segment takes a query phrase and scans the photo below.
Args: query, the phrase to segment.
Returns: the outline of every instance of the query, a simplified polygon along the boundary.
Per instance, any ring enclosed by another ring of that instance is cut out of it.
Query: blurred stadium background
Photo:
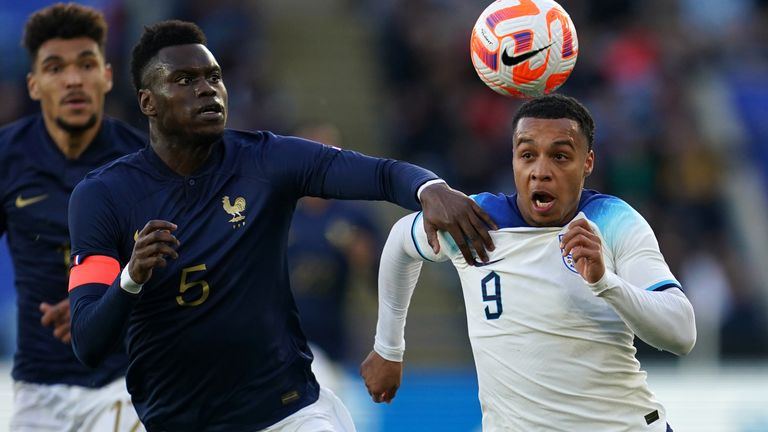
[[[576,25],[581,52],[573,74],[560,91],[582,99],[597,119],[597,168],[587,186],[623,197],[643,213],[657,233],[664,254],[696,307],[699,339],[691,355],[681,360],[638,343],[639,357],[676,431],[768,432],[768,223],[768,9],[767,0],[560,0]],[[91,0],[81,2],[104,10],[110,25],[107,55],[115,70],[115,87],[108,99],[107,112],[146,130],[128,78],[128,55],[144,24],[167,18],[194,20],[207,32],[210,47],[222,66],[230,100],[230,127],[290,133],[306,122],[327,122],[340,127],[344,148],[416,162],[434,170],[463,192],[513,192],[509,120],[519,102],[501,97],[485,87],[475,75],[468,57],[469,30],[490,0],[315,0],[216,0]],[[361,431],[478,431],[480,413],[458,279],[450,265],[428,265],[415,295],[407,330],[406,376],[399,397],[389,406],[371,404],[356,376],[357,366],[371,348],[376,316],[376,297],[368,278],[356,277],[348,298],[348,351],[345,356],[350,379],[341,392]],[[27,14],[52,2],[37,0],[0,0],[0,125],[38,109],[27,97],[24,80],[29,64],[19,42]],[[9,371],[15,336],[15,308],[12,270],[3,238],[0,259],[0,429],[6,430],[12,395]],[[371,203],[383,232],[405,212],[393,206]]]

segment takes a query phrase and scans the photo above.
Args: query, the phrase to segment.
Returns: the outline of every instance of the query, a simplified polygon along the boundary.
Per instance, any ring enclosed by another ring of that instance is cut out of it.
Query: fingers
[[[65,300],[55,305],[44,302],[40,304],[39,309],[42,314],[41,319],[41,324],[44,326],[50,326],[64,321],[68,322],[70,318],[69,311],[70,313],[68,299]]]
[[[488,214],[472,199],[471,203],[475,212],[480,218],[484,224],[492,230],[498,230],[498,227]],[[492,247],[492,241],[490,245]],[[490,241],[490,235],[489,238]]]
[[[55,337],[65,343],[71,343],[70,326],[70,322],[68,321],[57,325],[56,326],[53,333],[54,337]]]
[[[178,259],[178,253],[176,250],[180,244],[179,240],[171,233],[177,229],[177,225],[167,221],[159,220],[150,220],[139,233],[137,237],[129,264],[129,273],[132,279],[137,283],[142,284],[146,282],[151,276],[152,269],[166,267],[168,259]]]
[[[434,254],[439,254],[440,250],[440,244],[438,240],[437,233],[437,228],[432,224],[428,223],[427,224],[425,220],[424,228],[427,236],[428,243],[432,248]]]
[[[575,248],[579,247],[588,249],[589,250],[600,250],[601,244],[600,238],[598,236],[591,228],[586,220],[580,219],[581,220],[575,221],[568,226],[568,229],[561,240],[560,246],[564,257],[569,254],[573,254]]]
[[[53,311],[53,306],[47,303],[40,303],[39,309],[42,314],[40,322],[44,326],[48,326],[52,324],[55,318],[54,316],[55,314]]]
[[[389,403],[393,400],[400,385],[402,377],[402,362],[397,362],[387,361],[373,351],[362,363],[360,369],[360,374],[372,399],[376,403]]]

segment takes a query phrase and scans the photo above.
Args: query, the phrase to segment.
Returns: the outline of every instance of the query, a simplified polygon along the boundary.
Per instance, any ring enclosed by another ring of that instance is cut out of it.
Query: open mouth
[[[204,106],[198,110],[199,115],[200,114],[219,114],[223,113],[223,108],[221,105],[217,104],[213,103],[215,104],[209,104]]]
[[[551,209],[554,205],[555,197],[547,192],[540,191],[536,191],[531,194],[531,198],[533,203],[534,209],[538,211],[547,211]]]

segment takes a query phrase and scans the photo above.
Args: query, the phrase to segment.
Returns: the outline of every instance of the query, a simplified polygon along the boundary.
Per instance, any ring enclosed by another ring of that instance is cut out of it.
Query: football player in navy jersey
[[[76,358],[70,344],[70,304],[66,293],[70,261],[70,246],[67,222],[67,204],[73,188],[89,171],[146,145],[146,137],[129,126],[103,115],[105,94],[112,88],[112,70],[105,60],[106,23],[101,13],[93,9],[73,4],[59,4],[34,12],[26,23],[23,44],[30,54],[31,70],[26,77],[30,98],[40,102],[41,112],[21,119],[0,129],[0,200],[0,234],[6,232],[15,270],[18,313],[18,334],[12,374],[15,385],[15,400],[10,430],[15,431],[71,431],[138,430],[140,423],[127,393],[124,378],[128,361],[123,344],[117,343],[96,369],[84,367]]]
[[[470,246],[482,261],[493,247],[488,230],[496,225],[471,199],[449,187],[431,172],[403,162],[370,157],[299,138],[280,136],[264,131],[247,132],[226,129],[227,95],[220,67],[206,45],[205,36],[195,24],[167,20],[146,28],[132,55],[132,74],[141,110],[149,118],[150,146],[90,173],[74,190],[69,208],[73,261],[70,289],[73,346],[80,361],[91,366],[99,365],[125,332],[130,363],[126,380],[136,408],[148,431],[342,431],[355,430],[347,410],[329,390],[320,388],[311,370],[312,355],[303,332],[289,285],[286,252],[289,226],[296,202],[302,196],[349,199],[386,200],[410,209],[422,209],[431,236],[439,229],[451,232],[468,260],[474,260]]]

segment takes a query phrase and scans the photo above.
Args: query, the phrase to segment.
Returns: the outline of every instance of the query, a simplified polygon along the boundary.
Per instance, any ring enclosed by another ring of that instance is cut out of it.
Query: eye
[[[220,73],[215,73],[209,76],[209,82],[216,84],[220,82],[221,82],[222,78]]]
[[[48,64],[44,69],[45,72],[55,74],[60,72],[64,69],[63,68],[60,64]]]
[[[191,83],[191,79],[187,76],[181,76],[176,79],[176,83],[183,86],[189,85]]]
[[[563,153],[558,153],[554,156],[555,160],[561,161],[565,161],[569,159],[569,157],[567,154]]]

